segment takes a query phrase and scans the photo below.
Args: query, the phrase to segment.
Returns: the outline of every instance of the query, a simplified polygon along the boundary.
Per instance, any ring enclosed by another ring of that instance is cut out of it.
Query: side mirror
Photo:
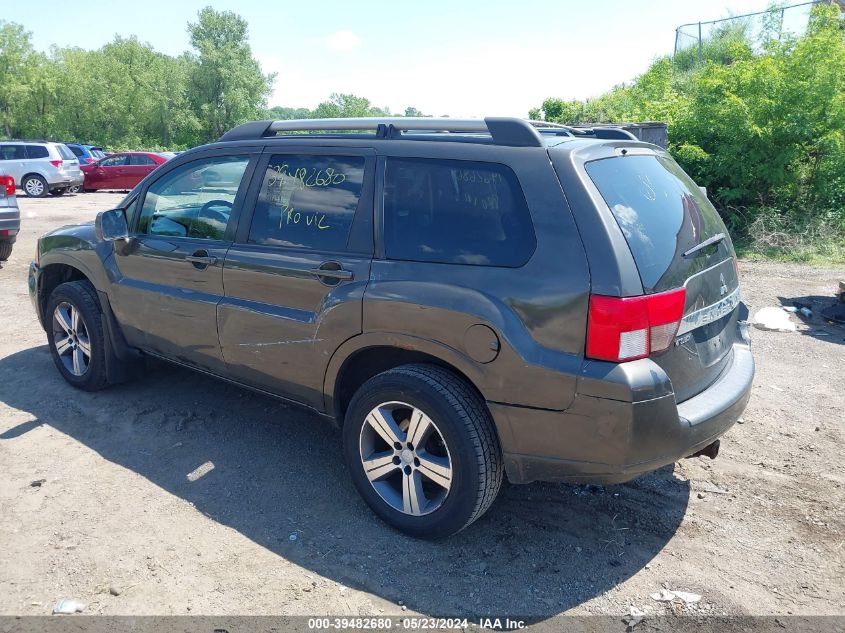
[[[129,241],[128,226],[125,213],[123,209],[113,209],[98,213],[95,222],[95,232],[98,239],[104,241],[115,241],[122,240]]]

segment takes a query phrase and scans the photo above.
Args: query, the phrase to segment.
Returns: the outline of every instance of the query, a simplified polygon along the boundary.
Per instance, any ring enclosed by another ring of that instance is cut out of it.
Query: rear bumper
[[[20,214],[17,205],[10,207],[0,207],[0,240],[14,242],[20,229]]]
[[[642,384],[631,384],[632,402],[579,394],[567,411],[551,411],[523,408],[491,403],[490,407],[503,447],[507,476],[512,483],[528,483],[535,480],[595,483],[617,483],[629,480],[693,454],[713,442],[730,428],[740,416],[749,399],[755,368],[750,346],[736,343],[731,352],[732,358],[718,379],[705,391],[677,406],[673,393],[663,393],[668,379],[656,364],[644,358],[649,367],[642,366],[630,374],[638,383],[643,375],[651,374],[654,384],[647,388]],[[638,393],[647,398],[636,399]]]
[[[50,191],[57,189],[70,187],[73,186],[82,186],[84,182],[84,177],[80,171],[79,174],[60,174],[55,180],[48,183],[48,187]]]

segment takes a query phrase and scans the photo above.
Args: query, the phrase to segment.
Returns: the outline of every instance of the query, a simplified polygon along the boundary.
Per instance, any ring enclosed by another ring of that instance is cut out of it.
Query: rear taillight
[[[652,353],[664,351],[669,348],[677,333],[683,314],[685,302],[685,289],[681,288],[667,292],[627,298],[594,295],[590,296],[587,336],[586,356],[593,359],[620,362],[647,357]]]
[[[14,178],[10,176],[0,176],[0,186],[3,186],[5,189],[5,196],[14,196],[16,191]]]
[[[55,167],[58,168],[60,167],[63,161],[61,160],[52,160],[48,161]]]

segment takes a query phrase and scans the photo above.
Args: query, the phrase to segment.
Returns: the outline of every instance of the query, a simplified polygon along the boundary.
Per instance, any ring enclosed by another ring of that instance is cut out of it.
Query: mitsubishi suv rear
[[[605,483],[622,482],[695,453],[716,457],[720,438],[739,417],[749,397],[754,371],[733,246],[717,211],[668,153],[623,131],[541,128],[517,119],[372,118],[253,122],[228,131],[218,142],[184,152],[150,174],[113,210],[100,213],[95,223],[59,228],[42,237],[29,276],[30,293],[58,371],[71,385],[90,392],[144,373],[146,356],[168,360],[308,408],[342,428],[343,457],[356,488],[373,511],[392,526],[418,537],[439,538],[464,529],[491,506],[505,475],[513,484],[539,480]]]

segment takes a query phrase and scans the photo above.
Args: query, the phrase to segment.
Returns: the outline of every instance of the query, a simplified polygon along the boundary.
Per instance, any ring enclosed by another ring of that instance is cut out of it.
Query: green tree
[[[314,118],[333,118],[364,117],[383,116],[389,113],[382,109],[373,106],[368,99],[351,94],[332,93],[327,101],[320,103],[314,111]]]
[[[30,34],[21,25],[0,21],[0,130],[8,136],[14,136],[21,122],[20,111],[16,104],[28,97],[30,88],[29,83],[37,72],[39,58],[33,49]]]
[[[275,76],[263,74],[257,61],[253,58],[248,40],[248,29],[246,21],[235,13],[227,11],[219,12],[210,7],[200,10],[197,23],[189,23],[190,43],[197,52],[196,63],[191,79],[191,100],[196,115],[201,123],[201,141],[212,141],[234,126],[247,120],[258,118],[266,106],[266,100],[271,91]]]

